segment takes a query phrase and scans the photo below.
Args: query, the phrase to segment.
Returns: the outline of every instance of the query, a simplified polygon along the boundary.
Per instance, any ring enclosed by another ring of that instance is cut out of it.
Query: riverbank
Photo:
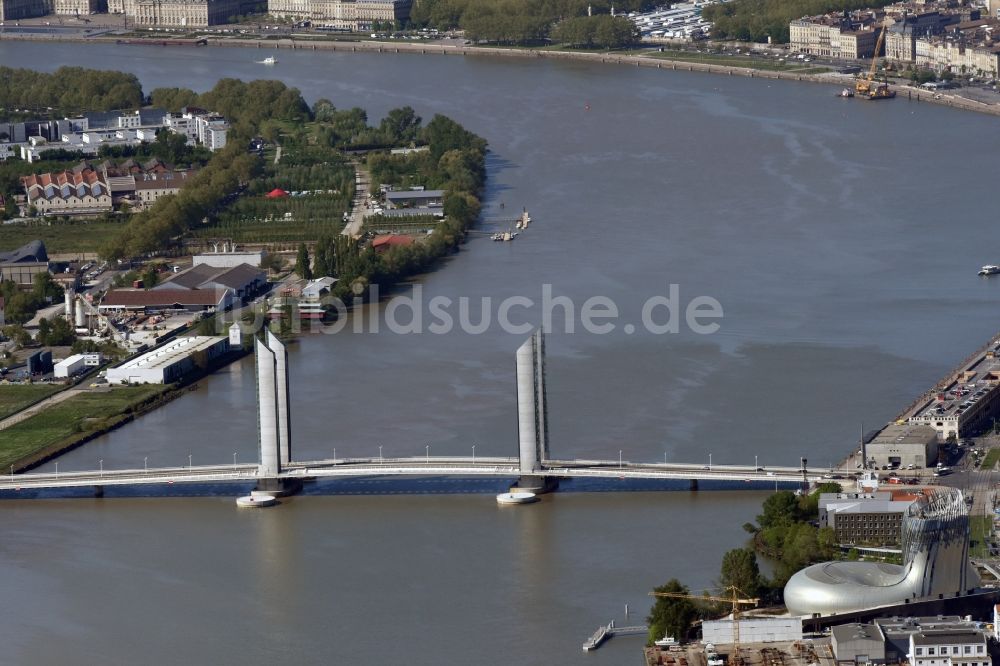
[[[203,370],[185,377],[183,381],[170,386],[154,385],[109,388],[98,390],[70,390],[56,395],[68,395],[66,399],[24,419],[6,429],[0,452],[0,469],[12,468],[14,472],[27,471],[129,423],[138,417],[161,407],[197,387],[196,383],[208,375],[245,356],[248,352],[241,350],[222,357]]]
[[[365,40],[355,41],[284,39],[245,39],[230,37],[201,37],[196,39],[140,38],[93,37],[45,34],[13,34],[0,32],[0,40],[43,42],[56,41],[129,45],[208,47],[231,47],[260,49],[329,51],[338,52],[436,55],[445,56],[481,56],[532,59],[572,60],[596,63],[715,74],[719,75],[815,83],[841,87],[853,83],[853,76],[833,73],[813,74],[792,71],[768,70],[724,64],[701,63],[658,57],[654,54],[646,55],[497,47],[416,43],[391,43]],[[902,98],[1000,117],[1000,104],[989,104],[958,96],[894,84],[889,86]]]

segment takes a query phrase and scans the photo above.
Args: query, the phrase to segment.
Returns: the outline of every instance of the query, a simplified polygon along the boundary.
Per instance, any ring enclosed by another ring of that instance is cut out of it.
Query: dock
[[[585,651],[590,651],[598,649],[603,643],[617,635],[644,635],[648,633],[648,626],[640,625],[620,627],[616,627],[613,620],[607,625],[599,626],[595,632],[583,643],[582,648]]]

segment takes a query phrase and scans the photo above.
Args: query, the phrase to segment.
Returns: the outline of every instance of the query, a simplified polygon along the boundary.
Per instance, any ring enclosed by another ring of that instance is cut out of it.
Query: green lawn
[[[87,392],[68,399],[3,431],[0,437],[0,469],[7,468],[22,458],[51,445],[76,438],[101,429],[143,401],[167,389],[163,385],[144,385],[133,387],[117,387],[105,392]]]
[[[995,448],[990,448],[981,464],[980,468],[984,470],[991,470],[1000,459],[1000,447]]]
[[[119,223],[97,222],[86,223],[82,222],[58,222],[40,223],[26,225],[18,224],[0,225],[0,250],[10,250],[20,247],[33,240],[38,239],[44,242],[49,253],[96,252],[105,240],[120,232],[123,225]]]
[[[47,396],[57,392],[63,386],[44,384],[33,384],[29,385],[0,385],[0,421]]]
[[[970,556],[979,558],[989,556],[989,551],[987,540],[992,531],[992,517],[988,516],[970,516]]]

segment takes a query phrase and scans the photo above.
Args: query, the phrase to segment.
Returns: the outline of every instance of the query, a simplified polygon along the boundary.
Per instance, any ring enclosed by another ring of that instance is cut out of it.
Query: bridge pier
[[[96,498],[104,498],[104,486],[93,486],[93,496]]]
[[[697,479],[691,479],[689,483],[689,490],[691,491],[695,491],[699,490],[699,486],[698,481]]]
[[[268,478],[263,478],[258,480],[257,485],[254,490],[260,492],[266,493],[275,497],[283,497],[296,494],[302,490],[303,484],[300,479]]]
[[[535,494],[543,494],[556,491],[559,485],[558,479],[554,477],[543,476],[539,475],[525,475],[518,478],[514,485],[509,488],[510,492],[531,492]]]

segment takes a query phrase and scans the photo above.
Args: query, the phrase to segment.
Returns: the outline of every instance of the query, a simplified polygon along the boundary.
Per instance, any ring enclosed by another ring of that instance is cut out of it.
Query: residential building
[[[103,12],[106,8],[106,4],[98,0],[53,0],[53,13],[59,15],[82,16]]]
[[[27,206],[33,206],[42,215],[83,215],[112,211],[112,200],[110,191],[103,175],[87,167],[67,171],[25,176],[20,179],[27,197]]]
[[[975,21],[962,22],[951,26],[942,34],[915,39],[915,61],[918,66],[925,67],[939,71],[994,77],[1000,76],[1000,19],[982,19]]]
[[[268,0],[268,13],[278,17],[313,21],[321,25],[350,30],[369,30],[375,22],[384,23],[404,22],[409,18],[412,0]]]
[[[869,59],[874,56],[878,33],[881,25],[878,18],[871,11],[846,14],[831,14],[803,18],[790,21],[790,51],[824,57],[846,59]]]
[[[135,201],[145,207],[153,204],[160,198],[167,195],[177,194],[194,172],[182,171],[170,171],[159,174],[146,174],[141,177],[132,176],[134,184],[134,195]]]
[[[911,666],[992,666],[992,662],[988,654],[985,633],[979,629],[970,627],[962,629],[944,629],[924,630],[910,635],[910,646],[907,657]]]
[[[165,384],[177,381],[197,368],[205,369],[214,360],[229,351],[228,337],[200,336],[178,338],[161,347],[154,349],[119,366],[107,370],[106,377],[109,384]]]
[[[240,0],[125,0],[120,8],[132,20],[134,25],[140,27],[204,27],[228,23],[230,18],[244,12],[244,2]],[[118,12],[119,6],[115,5],[114,9]]]
[[[941,637],[941,632],[964,634],[978,631],[978,623],[958,616],[939,615],[930,617],[897,617],[879,618],[874,621],[879,627],[885,637],[886,660],[890,663],[900,663],[908,660],[911,666],[917,666],[913,659],[921,659],[923,666],[947,666],[951,663],[965,665],[966,661],[949,662],[952,657],[952,644],[948,643],[947,654],[940,651],[941,644],[935,646],[934,655],[928,655],[928,645],[921,638],[916,641],[921,649],[918,655],[912,640],[913,636],[929,635],[932,641]],[[977,656],[976,663],[983,664],[983,654],[975,655],[976,651],[974,647],[970,649],[969,656]]]
[[[220,149],[226,145],[229,126],[225,118],[220,115],[191,107],[187,107],[178,114],[166,114],[163,118],[163,125],[175,133],[186,135],[189,143],[200,143],[213,152]]]
[[[0,21],[8,21],[43,16],[47,14],[52,13],[53,7],[51,0],[0,0]]]
[[[338,281],[334,277],[321,277],[310,281],[302,287],[298,303],[299,315],[300,319],[322,319],[325,315],[324,301],[329,295],[333,285]]]
[[[912,63],[916,61],[916,37],[925,37],[942,33],[948,25],[957,23],[962,20],[961,14],[946,9],[913,13],[904,8],[887,30],[886,36],[885,53],[886,58],[894,61]]]

